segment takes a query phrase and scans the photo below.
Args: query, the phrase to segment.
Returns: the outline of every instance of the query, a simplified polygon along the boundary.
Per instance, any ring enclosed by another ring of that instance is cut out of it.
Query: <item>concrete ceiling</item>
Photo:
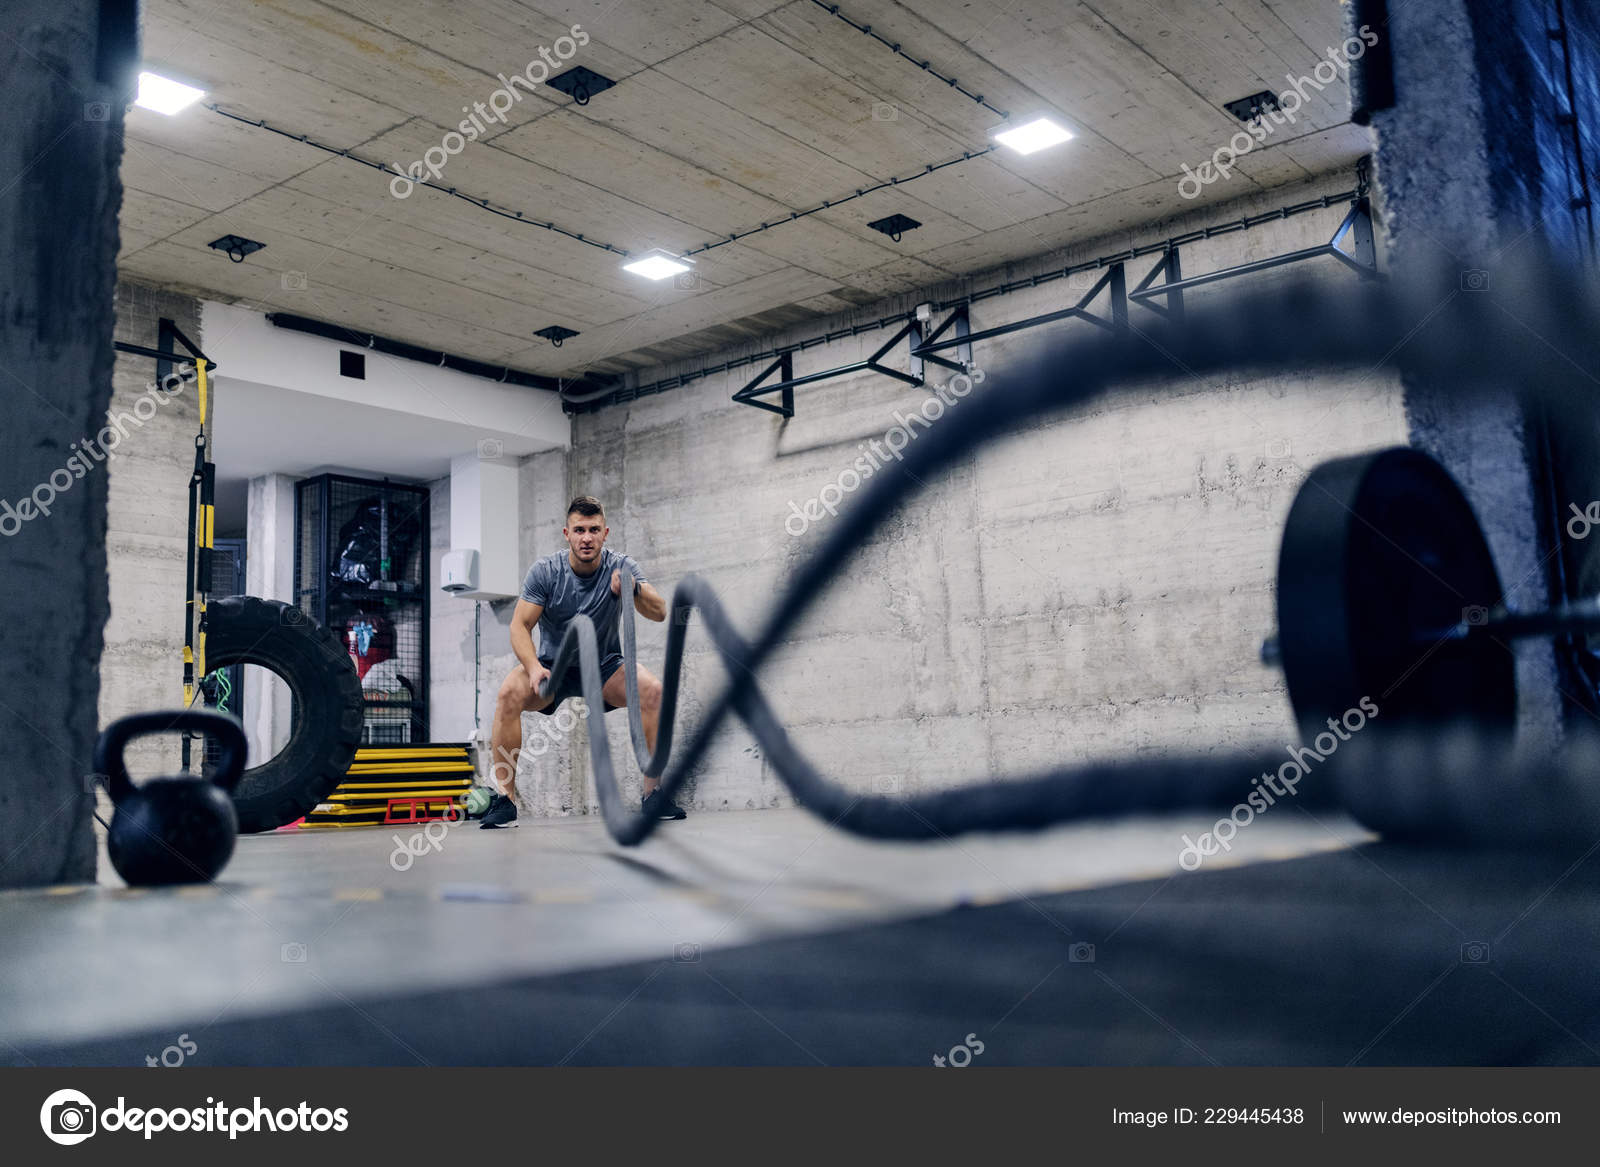
[[[127,115],[122,273],[235,301],[324,319],[536,373],[618,372],[717,348],[803,321],[1351,163],[1365,150],[1365,134],[1347,123],[1348,94],[1342,74],[1285,126],[1194,202],[1179,197],[1176,180],[1241,128],[1222,104],[1308,73],[1341,36],[1338,0],[1019,0],[999,6],[963,0],[839,0],[840,9],[1003,111],[1063,114],[1079,137],[1038,155],[988,154],[714,249],[699,257],[699,287],[649,282],[619,270],[619,256],[422,188],[396,200],[383,173],[197,105],[172,118],[134,107]],[[222,109],[385,164],[414,161],[511,75],[578,23],[592,39],[570,59],[618,82],[584,107],[543,86],[447,162],[442,184],[635,253],[655,245],[683,251],[986,147],[997,116],[809,0],[383,0],[145,0],[145,58],[149,66],[201,85]],[[238,266],[205,244],[232,232],[268,245]],[[898,211],[925,224],[896,244],[865,224]],[[554,323],[580,331],[559,350],[531,333]]]

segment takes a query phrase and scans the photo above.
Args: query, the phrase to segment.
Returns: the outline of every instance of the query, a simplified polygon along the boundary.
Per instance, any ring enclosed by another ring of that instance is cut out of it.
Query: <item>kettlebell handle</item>
[[[122,757],[127,745],[135,738],[165,732],[194,731],[216,740],[222,745],[218,771],[211,780],[230,794],[244,772],[247,753],[247,741],[240,722],[233,717],[206,710],[189,710],[140,713],[121,718],[111,724],[98,738],[94,752],[94,770],[107,777],[109,793],[113,803],[118,803],[135,789]]]

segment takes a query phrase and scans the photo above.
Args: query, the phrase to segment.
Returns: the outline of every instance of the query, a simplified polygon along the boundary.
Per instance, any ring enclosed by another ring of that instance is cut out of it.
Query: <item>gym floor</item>
[[[922,1063],[976,1030],[1000,1029],[990,1062],[1344,1060],[1377,1034],[1386,1018],[1354,1024],[1337,1048],[1293,1036],[1217,1039],[1217,1020],[1262,998],[1244,988],[1268,970],[1234,967],[1203,1038],[1169,1014],[1202,1004],[1209,977],[1250,956],[1349,969],[1361,951],[1376,952],[1379,901],[1396,913],[1390,924],[1443,935],[1449,929],[1347,848],[1370,838],[1351,822],[1286,814],[1261,820],[1197,874],[1179,872],[1180,835],[1207,829],[1203,815],[1078,825],[1020,837],[974,836],[931,845],[861,842],[796,809],[692,815],[631,850],[613,845],[596,818],[534,821],[493,833],[462,823],[400,851],[416,828],[246,835],[218,884],[172,890],[125,889],[102,860],[100,885],[0,893],[0,1015],[9,1063],[139,1065],[188,1039],[188,1064]],[[1309,874],[1329,849],[1376,893],[1370,905]],[[1301,972],[1265,994],[1281,1001],[1312,990]],[[1182,951],[1207,934],[1207,973]],[[1296,936],[1296,917],[1316,926],[1297,947],[1270,930]],[[1242,876],[1275,894],[1228,894]],[[1182,959],[1151,966],[1158,948],[1177,949]],[[1364,943],[1345,942],[1356,921],[1370,929]]]

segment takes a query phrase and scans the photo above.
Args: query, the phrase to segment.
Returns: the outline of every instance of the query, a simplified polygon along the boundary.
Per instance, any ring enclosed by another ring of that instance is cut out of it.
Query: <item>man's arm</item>
[[[667,602],[649,582],[642,582],[637,591],[634,602],[636,611],[647,619],[657,622],[665,621],[667,613]]]
[[[647,581],[636,581],[634,603],[637,613],[654,622],[665,621],[667,610],[666,601]],[[613,573],[610,586],[613,594],[620,596],[621,580],[621,569],[616,569]]]
[[[543,606],[520,598],[511,619],[510,636],[511,648],[532,680],[536,692],[548,675],[548,671],[539,661],[533,645],[532,632],[542,614]]]

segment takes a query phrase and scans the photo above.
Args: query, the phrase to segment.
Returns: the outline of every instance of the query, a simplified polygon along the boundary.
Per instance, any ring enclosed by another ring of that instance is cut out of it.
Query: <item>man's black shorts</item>
[[[572,665],[564,676],[559,679],[554,698],[550,704],[536,712],[547,716],[554,715],[564,700],[570,697],[582,697],[580,670],[577,665]],[[618,655],[603,658],[600,669],[602,685],[608,682],[612,675],[622,667],[623,658]],[[606,702],[605,711],[621,708]],[[551,662],[540,661],[548,669]]]

